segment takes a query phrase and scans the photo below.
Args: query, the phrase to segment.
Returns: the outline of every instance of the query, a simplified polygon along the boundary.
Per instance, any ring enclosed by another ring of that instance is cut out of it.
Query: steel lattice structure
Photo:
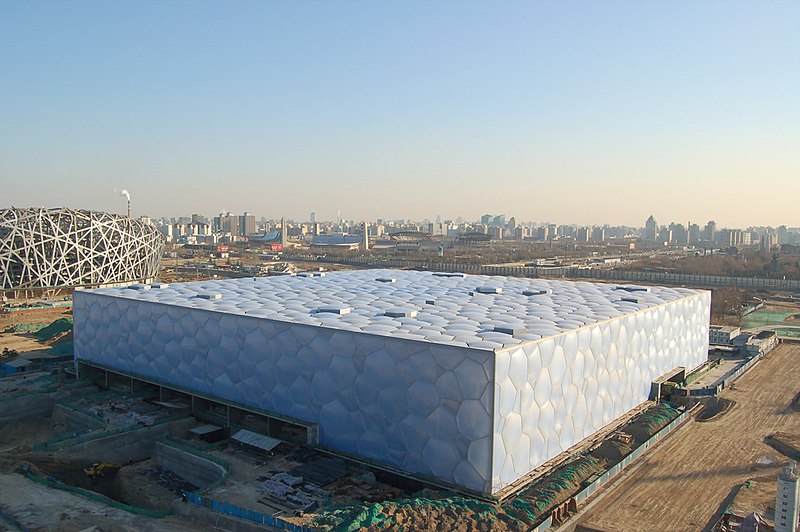
[[[164,245],[162,237],[156,227],[123,216],[101,212],[67,209],[11,208],[0,210],[0,289],[30,289],[104,284],[143,280],[156,277]]]

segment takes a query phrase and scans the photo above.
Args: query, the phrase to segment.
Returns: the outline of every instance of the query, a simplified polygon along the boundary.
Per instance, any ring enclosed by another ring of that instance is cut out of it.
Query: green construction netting
[[[333,507],[313,516],[308,525],[338,532],[349,532],[366,529],[399,529],[403,527],[396,522],[395,514],[408,510],[415,512],[430,512],[435,509],[445,512],[467,513],[479,520],[484,520],[488,523],[495,521],[498,511],[497,506],[474,499],[454,495],[437,499],[432,499],[425,497],[417,497],[392,501],[384,501],[380,503],[355,503]]]
[[[633,420],[644,428],[651,436],[668,424],[680,414],[674,407],[667,403],[661,403],[648,409]]]
[[[46,341],[69,331],[72,329],[73,320],[70,318],[61,318],[56,320],[47,326],[34,333],[33,336],[42,341]]]
[[[519,520],[531,524],[547,510],[561,499],[565,492],[571,493],[585,480],[594,474],[600,466],[600,460],[591,456],[582,456],[557,469],[557,470],[538,481],[513,500],[502,507],[506,513]]]
[[[18,333],[28,333],[40,330],[46,326],[42,324],[36,324],[20,323],[11,327],[12,331]]]

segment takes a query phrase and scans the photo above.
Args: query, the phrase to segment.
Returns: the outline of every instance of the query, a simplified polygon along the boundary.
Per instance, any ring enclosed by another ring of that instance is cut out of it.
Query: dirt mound
[[[735,406],[736,402],[728,399],[717,398],[713,401],[708,401],[698,416],[697,421],[702,422],[706,422],[718,419],[727,413]]]
[[[498,506],[459,496],[437,497],[426,491],[425,496],[378,503],[359,503],[328,510],[305,523],[323,530],[356,530],[360,529],[379,530],[460,531],[501,531],[526,529],[525,525],[505,513]]]
[[[668,403],[662,403],[650,408],[633,419],[620,430],[632,436],[635,443],[640,444],[646,441],[679,415],[678,411]]]
[[[59,318],[40,330],[30,335],[43,342],[52,342],[67,333],[72,331],[73,321],[71,318]]]
[[[800,314],[794,314],[787,317],[786,317],[784,321],[789,322],[800,322]]]
[[[599,459],[602,464],[615,464],[619,462],[632,451],[631,446],[619,441],[606,439],[603,443],[591,451],[591,455]]]

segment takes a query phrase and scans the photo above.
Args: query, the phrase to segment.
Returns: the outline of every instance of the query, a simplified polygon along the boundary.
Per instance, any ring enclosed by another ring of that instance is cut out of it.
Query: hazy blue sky
[[[133,196],[134,214],[165,215],[250,211],[258,216],[306,218],[311,210],[320,218],[399,218],[476,218],[484,213],[505,213],[520,220],[641,225],[651,212],[659,222],[715,219],[720,226],[800,225],[800,2],[622,1],[562,2],[330,1],[311,2],[111,1],[0,1],[0,206],[66,206],[123,212],[124,201],[113,189],[126,187]]]

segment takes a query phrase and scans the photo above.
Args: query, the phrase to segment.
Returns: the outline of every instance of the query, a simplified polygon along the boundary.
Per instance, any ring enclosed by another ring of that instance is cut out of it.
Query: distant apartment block
[[[721,326],[711,325],[709,332],[709,343],[713,345],[730,345],[733,343],[733,339],[737,337],[741,332],[740,327]]]

